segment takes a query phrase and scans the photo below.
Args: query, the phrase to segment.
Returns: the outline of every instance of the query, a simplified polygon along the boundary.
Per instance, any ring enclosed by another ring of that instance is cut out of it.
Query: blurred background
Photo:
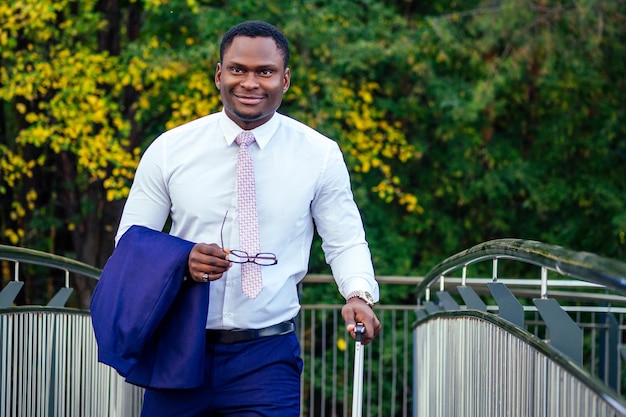
[[[488,240],[507,237],[536,240],[626,261],[626,1],[476,0],[299,1],[125,0],[12,0],[0,3],[0,244],[38,249],[102,267],[113,250],[113,239],[141,152],[163,131],[221,108],[214,77],[221,37],[233,24],[250,19],[266,20],[280,28],[290,41],[292,84],[279,111],[310,125],[337,141],[345,154],[378,275],[420,276],[452,254]],[[20,301],[32,305],[50,297],[57,278],[47,273],[27,282]],[[87,309],[94,282],[75,278],[76,304]],[[381,298],[390,303],[412,303],[413,291],[382,288]],[[316,240],[309,269],[312,274],[330,273]],[[310,299],[334,301],[339,294],[323,286],[311,286]],[[2,283],[12,278],[9,266],[2,264]]]

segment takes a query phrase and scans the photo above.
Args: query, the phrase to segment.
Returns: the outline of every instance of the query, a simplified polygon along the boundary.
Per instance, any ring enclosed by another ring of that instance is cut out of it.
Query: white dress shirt
[[[307,271],[314,227],[321,237],[323,250],[341,294],[345,297],[352,291],[363,290],[370,292],[377,302],[379,293],[361,218],[350,188],[349,176],[341,151],[336,143],[307,126],[277,112],[270,121],[251,131],[257,140],[249,148],[254,161],[261,251],[275,253],[279,262],[274,266],[262,266],[263,290],[254,300],[241,293],[240,264],[234,264],[221,279],[203,285],[211,285],[207,329],[261,328],[294,318],[300,309],[297,286]],[[121,218],[116,242],[131,225],[140,225],[161,231],[171,215],[170,234],[193,242],[216,243],[221,246],[220,229],[224,216],[228,211],[223,236],[225,249],[239,249],[236,180],[237,145],[233,140],[243,130],[222,112],[206,116],[163,133],[147,149],[141,160]]]

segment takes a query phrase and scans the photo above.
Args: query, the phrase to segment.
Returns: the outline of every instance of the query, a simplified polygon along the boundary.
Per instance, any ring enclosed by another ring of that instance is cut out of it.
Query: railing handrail
[[[431,269],[417,287],[417,296],[420,297],[432,283],[442,276],[468,265],[482,261],[493,259],[511,259],[528,263],[588,282],[605,286],[626,295],[626,263],[587,252],[575,251],[558,246],[530,240],[516,239],[496,239],[479,244],[449,257]]]
[[[82,262],[61,256],[32,249],[4,245],[0,245],[0,260],[6,260],[16,262],[21,262],[59,269],[67,271],[91,278],[98,280],[101,273],[100,269],[89,265]]]
[[[381,284],[404,285],[415,285],[418,296],[438,278],[464,266],[493,258],[523,260],[593,284],[610,287],[626,295],[626,263],[606,258],[587,252],[576,252],[562,247],[529,240],[513,239],[500,239],[482,243],[448,258],[436,266],[424,277],[388,276],[377,276],[377,281]],[[100,276],[101,269],[67,257],[27,248],[4,245],[0,245],[0,260],[27,263],[64,270],[97,280]],[[335,281],[331,274],[306,274],[304,283],[331,283]],[[459,280],[452,277],[446,277],[446,282],[451,283]],[[467,278],[468,283],[478,279]]]
[[[589,288],[596,284],[606,288],[608,281],[614,281],[625,292],[624,278],[626,270],[626,264],[587,253],[576,252],[538,242],[511,239],[487,242],[453,256],[437,266],[425,277],[414,277],[382,276],[377,278],[380,284],[405,284],[418,290],[429,287],[436,279],[441,279],[441,284],[453,284],[459,280],[449,275],[451,271],[478,261],[493,259],[507,259],[521,260],[585,281],[583,287]],[[20,262],[34,264],[71,271],[95,279],[99,278],[101,270],[71,259],[34,250],[0,245],[0,260],[16,261],[16,272]],[[398,334],[405,335],[415,306],[395,306],[382,303],[376,307],[379,311],[379,317],[390,316],[394,323],[397,311],[403,310],[404,333]],[[321,309],[331,309],[333,320],[337,319],[342,305],[330,303],[326,305],[302,305],[303,319],[301,328],[305,330],[305,324],[309,323],[304,314]],[[308,274],[303,281],[307,284],[325,284],[334,282],[332,275]],[[387,334],[386,350],[389,344],[397,349],[399,340],[403,340],[403,350],[408,346],[405,336],[399,337],[393,332]],[[626,298],[604,293],[602,301],[610,303],[622,303]],[[530,291],[527,284],[536,285],[541,283],[535,279],[529,278],[527,283],[520,280],[511,280],[525,287],[522,291]],[[464,284],[476,279],[476,284],[486,284],[485,278],[468,278],[464,272],[463,277]],[[325,335],[328,329],[324,318],[320,325],[321,335]],[[6,313],[15,313],[22,310],[4,309],[0,311],[0,318]],[[555,280],[567,287],[572,286],[573,281]],[[592,267],[594,274],[580,276]],[[319,370],[313,368],[310,375],[315,376]],[[497,271],[497,262],[494,260],[494,271]],[[311,391],[317,389],[311,381]],[[325,355],[325,350],[314,353]],[[381,337],[380,348],[382,353],[383,347]],[[322,387],[326,380],[322,378]],[[596,275],[602,275],[599,280]],[[480,292],[480,287],[476,288]]]
[[[6,245],[0,245],[0,260],[6,260],[16,262],[21,262],[65,270],[98,280],[102,270],[79,261],[69,258],[37,250]],[[383,276],[377,276],[377,282],[384,284],[400,284],[413,285],[417,286],[423,279],[423,277]],[[326,274],[307,274],[305,280],[309,283],[329,283],[334,282],[332,275]]]

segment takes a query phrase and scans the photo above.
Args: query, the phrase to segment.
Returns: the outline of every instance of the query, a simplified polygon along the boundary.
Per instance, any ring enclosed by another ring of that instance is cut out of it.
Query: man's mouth
[[[255,105],[259,103],[263,100],[263,97],[251,96],[246,96],[238,95],[236,96],[239,102],[245,105]]]

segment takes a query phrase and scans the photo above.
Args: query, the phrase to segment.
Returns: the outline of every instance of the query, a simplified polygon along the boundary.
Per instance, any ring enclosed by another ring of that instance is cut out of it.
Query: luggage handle
[[[353,393],[352,417],[362,417],[362,399],[363,379],[364,357],[364,348],[362,344],[362,337],[365,332],[365,326],[361,323],[357,323],[354,330],[355,334],[355,353],[354,370]]]

